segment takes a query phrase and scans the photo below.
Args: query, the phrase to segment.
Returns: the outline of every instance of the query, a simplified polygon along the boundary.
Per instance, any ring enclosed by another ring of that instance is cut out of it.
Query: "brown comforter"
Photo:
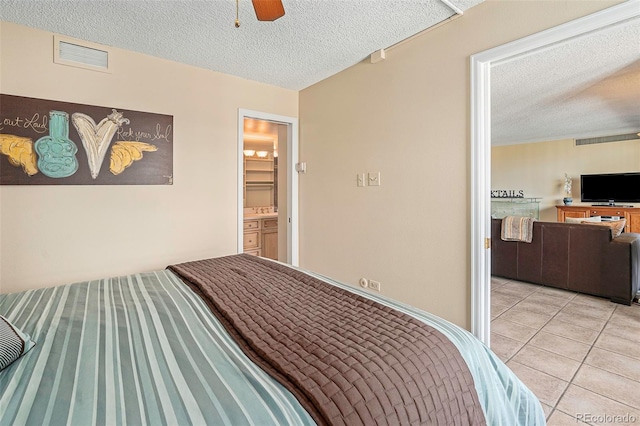
[[[469,370],[457,349],[442,333],[405,314],[282,265],[248,255],[235,256],[191,262],[169,266],[202,297],[249,357],[293,393],[318,424],[410,424],[473,425],[486,424]]]

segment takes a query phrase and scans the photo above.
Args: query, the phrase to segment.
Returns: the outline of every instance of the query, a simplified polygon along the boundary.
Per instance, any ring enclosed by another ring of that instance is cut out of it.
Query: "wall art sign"
[[[510,189],[508,190],[491,190],[491,198],[524,198],[524,191],[522,190],[518,190]]]
[[[107,107],[93,106],[9,95],[0,94],[0,185],[34,184],[39,185],[59,184],[74,185],[160,185],[173,183],[173,116]]]

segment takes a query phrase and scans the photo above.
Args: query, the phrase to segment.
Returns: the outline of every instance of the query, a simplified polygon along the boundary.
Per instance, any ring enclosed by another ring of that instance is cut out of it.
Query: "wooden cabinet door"
[[[590,210],[588,206],[583,208],[578,206],[556,206],[557,210],[557,222],[565,222],[565,218],[586,218],[590,217]]]
[[[640,212],[632,211],[628,211],[624,214],[627,221],[625,229],[625,232],[640,233]]]
[[[277,230],[273,232],[262,232],[262,256],[270,259],[277,260],[278,258],[278,235]]]

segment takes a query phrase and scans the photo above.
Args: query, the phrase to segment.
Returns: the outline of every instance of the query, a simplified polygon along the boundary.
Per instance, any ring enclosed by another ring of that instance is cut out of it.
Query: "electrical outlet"
[[[369,280],[368,285],[369,288],[373,290],[380,291],[381,291],[381,283],[373,280]]]
[[[362,277],[361,279],[360,277],[359,283],[361,287],[366,288],[368,287],[368,280],[366,278]]]

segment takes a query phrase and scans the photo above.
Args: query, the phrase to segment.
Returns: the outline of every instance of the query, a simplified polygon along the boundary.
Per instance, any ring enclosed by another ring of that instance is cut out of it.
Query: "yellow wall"
[[[301,160],[307,162],[307,173],[300,178],[301,266],[356,285],[360,276],[381,281],[383,294],[425,309],[465,327],[470,326],[470,192],[470,111],[470,55],[523,37],[608,7],[618,1],[488,1],[466,11],[463,16],[388,51],[386,60],[375,64],[364,61],[300,92]],[[381,172],[382,187],[356,187],[357,172]]]
[[[523,189],[526,197],[537,197],[542,199],[540,205],[540,221],[556,221],[557,215],[555,206],[562,204],[564,177],[565,172],[572,178],[572,194],[575,204],[580,204],[580,174],[635,172],[640,171],[640,140],[635,140],[579,146],[572,140],[565,140],[492,147],[492,189]]]
[[[238,107],[293,117],[298,116],[298,96],[297,92],[118,49],[112,49],[113,74],[109,74],[53,64],[53,34],[9,23],[1,22],[0,89],[2,93],[174,115],[174,184],[170,186],[0,186],[0,293],[161,268],[176,262],[235,253],[237,249],[237,125]]]

